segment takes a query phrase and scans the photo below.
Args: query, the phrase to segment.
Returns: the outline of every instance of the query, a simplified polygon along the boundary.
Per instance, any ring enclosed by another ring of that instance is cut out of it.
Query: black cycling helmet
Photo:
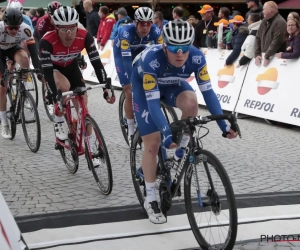
[[[59,2],[57,1],[53,1],[49,3],[47,7],[47,10],[48,14],[52,16],[53,15],[55,10],[62,6],[63,5]]]
[[[8,8],[4,11],[3,15],[2,20],[6,25],[11,26],[20,26],[23,21],[23,16],[20,10],[15,8]]]

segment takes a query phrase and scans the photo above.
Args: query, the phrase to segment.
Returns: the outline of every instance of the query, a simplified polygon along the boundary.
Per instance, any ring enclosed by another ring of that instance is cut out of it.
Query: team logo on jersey
[[[159,68],[160,66],[159,61],[158,63],[157,59],[153,60],[149,63],[149,65],[153,70],[155,70],[155,68]]]
[[[129,45],[128,41],[124,40],[122,40],[121,43],[121,48],[122,50],[126,50],[129,49]]]
[[[157,43],[159,44],[163,44],[163,40],[162,36],[159,36],[158,40],[157,38]]]
[[[24,32],[28,37],[31,37],[31,31],[27,28],[26,29],[25,27]]]
[[[199,78],[203,81],[209,81],[210,79],[210,77],[207,70],[207,65],[205,65],[199,73]]]
[[[144,90],[150,90],[154,89],[154,88],[156,85],[156,81],[154,77],[152,75],[148,74],[144,74],[143,81],[143,86]]]

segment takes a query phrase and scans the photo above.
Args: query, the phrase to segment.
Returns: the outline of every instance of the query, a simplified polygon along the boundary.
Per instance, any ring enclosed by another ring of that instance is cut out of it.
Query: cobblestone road
[[[235,250],[300,250],[300,243],[298,242],[278,242],[274,243],[270,242],[269,243],[265,242],[253,242],[249,243],[238,244],[232,249]]]
[[[102,90],[97,89],[89,94],[89,107],[91,115],[96,119],[104,135],[109,150],[113,171],[114,184],[112,193],[107,197],[101,194],[96,185],[92,175],[88,170],[85,158],[81,157],[79,170],[75,175],[69,174],[62,160],[58,151],[54,150],[54,138],[52,125],[46,116],[41,100],[39,104],[39,111],[42,129],[42,142],[40,150],[35,154],[29,151],[24,138],[21,125],[18,126],[16,138],[12,141],[0,139],[1,150],[0,159],[0,188],[13,214],[18,216],[39,213],[46,213],[77,209],[87,209],[114,206],[124,206],[138,203],[136,197],[131,180],[129,164],[129,149],[125,143],[119,127],[118,116],[118,99],[115,105],[108,105],[102,98]],[[208,124],[211,133],[203,140],[205,148],[215,153],[226,167],[236,194],[288,191],[300,191],[299,168],[300,136],[300,129],[286,129],[268,125],[264,121],[256,119],[245,119],[239,121],[243,136],[243,139],[229,140],[223,139],[218,128],[214,123]],[[209,113],[202,107],[199,112],[204,115]],[[118,98],[121,92],[116,90]]]

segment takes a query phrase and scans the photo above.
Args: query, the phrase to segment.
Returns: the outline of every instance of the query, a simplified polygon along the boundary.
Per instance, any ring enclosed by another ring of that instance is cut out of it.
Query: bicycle
[[[221,249],[230,250],[234,247],[237,231],[237,208],[233,189],[229,178],[225,169],[219,160],[210,152],[202,148],[201,139],[209,133],[209,129],[202,126],[210,121],[221,120],[228,120],[231,124],[231,128],[241,136],[235,115],[215,115],[203,117],[193,117],[183,120],[178,121],[172,124],[180,124],[183,129],[179,136],[178,134],[177,146],[180,141],[183,133],[189,133],[191,139],[173,179],[171,173],[173,162],[172,158],[167,158],[167,153],[161,142],[158,154],[157,171],[158,190],[162,213],[167,217],[167,212],[172,208],[172,199],[176,196],[181,196],[180,186],[183,179],[185,206],[190,226],[197,241],[201,249]],[[137,197],[144,211],[144,199],[146,195],[144,176],[141,168],[137,168],[136,154],[138,149],[142,149],[142,140],[137,130],[132,143],[130,156],[132,179]],[[198,207],[203,217],[209,218],[216,217],[216,222],[197,222],[195,212]],[[217,186],[213,180],[217,175],[226,189],[222,192],[217,191]],[[211,238],[205,239],[205,234],[199,230],[207,230],[216,233]],[[228,227],[227,234],[218,233],[216,229],[219,223],[223,228]],[[207,129],[207,133],[201,137],[199,135],[200,130],[196,131],[197,126]],[[202,177],[201,183],[208,182],[207,188],[200,188],[199,181]],[[192,191],[196,193],[196,199],[191,198]],[[198,174],[196,170],[203,170],[203,174]],[[217,219],[218,215],[222,221],[220,224]],[[221,240],[221,236],[226,236],[225,240]],[[229,216],[224,218],[225,211]],[[228,198],[227,204],[223,199]],[[208,240],[216,240],[216,242],[212,242]],[[208,164],[213,165],[210,169]],[[226,138],[226,133],[222,135]],[[203,165],[202,169],[199,165],[199,164]],[[212,211],[212,215],[207,214]],[[228,210],[223,208],[228,207]]]
[[[119,120],[122,133],[127,145],[129,145],[128,136],[128,127],[127,120],[124,114],[125,114],[124,109],[125,96],[125,92],[123,90],[119,100]],[[164,114],[167,120],[168,124],[172,123],[171,122],[170,118],[174,121],[178,121],[178,117],[173,107],[166,105],[163,101],[163,99],[161,99],[161,103],[160,101],[162,111]]]
[[[7,96],[10,103],[10,108],[7,104],[7,117],[10,123],[11,136],[11,140],[13,140],[15,136],[16,132],[16,125],[21,123],[25,139],[28,146],[31,151],[35,153],[39,150],[41,141],[41,136],[40,121],[38,112],[36,104],[32,96],[29,92],[31,90],[26,90],[24,84],[22,76],[24,74],[38,72],[37,70],[29,69],[23,69],[15,70],[11,72],[7,69],[6,69],[0,84],[3,86],[8,83]],[[32,124],[35,123],[36,127],[36,135],[32,138],[35,138],[35,142],[29,136],[29,131],[26,126],[28,124]],[[25,115],[25,111],[30,110],[33,114],[33,118],[29,120],[26,119]],[[11,81],[16,78],[16,82],[14,85]]]
[[[42,92],[43,102],[46,113],[46,114],[51,122],[55,121],[54,120],[53,111],[54,109],[52,97],[52,92],[48,84],[44,79],[42,75],[38,75],[38,80],[42,82]],[[84,56],[80,56],[82,57],[78,58],[78,66],[81,67],[86,67],[87,64],[84,59]]]
[[[106,87],[111,90],[112,96],[114,96],[114,92],[111,86],[111,79],[108,78],[108,84],[100,84],[89,87],[80,87],[72,91],[62,93],[62,91],[58,90],[57,100],[61,111],[65,107],[65,119],[67,123],[68,131],[68,139],[65,141],[60,141],[57,137],[56,140],[55,149],[60,151],[61,156],[70,173],[74,174],[77,172],[79,165],[79,156],[84,154],[87,161],[88,167],[92,172],[98,186],[104,195],[108,195],[111,193],[113,184],[112,170],[108,151],[101,131],[94,119],[90,115],[84,102],[83,95],[89,90]],[[78,121],[73,123],[71,111],[71,100],[74,99],[78,102]],[[98,146],[94,147],[96,145],[91,145],[88,136],[88,132],[92,130],[95,134],[96,139],[94,142],[98,141]],[[106,164],[107,176],[107,180],[101,180],[101,173],[97,174],[97,170],[105,170],[99,164]],[[71,155],[70,160],[65,154],[69,152]],[[107,187],[103,186],[105,181],[107,181]],[[96,166],[94,166],[94,162],[100,163]],[[63,102],[61,98],[67,96]],[[91,130],[87,127],[91,126]]]

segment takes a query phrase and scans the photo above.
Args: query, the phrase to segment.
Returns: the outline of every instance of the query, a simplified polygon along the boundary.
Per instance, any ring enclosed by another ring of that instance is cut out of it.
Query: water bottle
[[[11,88],[12,95],[12,99],[15,100],[16,98],[16,92],[17,94],[16,86],[14,85],[12,85],[12,90]]]

